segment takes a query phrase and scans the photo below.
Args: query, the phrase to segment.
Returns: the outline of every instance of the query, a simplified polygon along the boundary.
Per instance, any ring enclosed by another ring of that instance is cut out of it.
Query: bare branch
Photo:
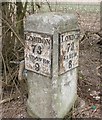
[[[15,31],[13,27],[15,26],[12,27],[4,18],[0,18],[2,20],[6,23],[6,24],[12,31],[15,35],[18,40],[20,41],[23,46],[24,48],[25,46],[21,39]]]
[[[48,1],[46,0],[47,3],[50,11],[51,13],[52,11],[51,7]]]

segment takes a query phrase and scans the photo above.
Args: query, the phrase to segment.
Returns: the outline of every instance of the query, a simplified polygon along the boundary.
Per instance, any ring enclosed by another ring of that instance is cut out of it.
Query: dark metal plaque
[[[59,74],[62,74],[78,66],[79,50],[79,41],[80,31],[71,31],[69,32],[61,33],[59,36]]]
[[[51,68],[52,60],[51,62],[52,48],[52,36],[50,35],[40,33],[30,32],[25,32],[25,69],[30,70],[36,73],[41,74],[45,76],[47,76],[51,77],[51,70],[52,72]]]

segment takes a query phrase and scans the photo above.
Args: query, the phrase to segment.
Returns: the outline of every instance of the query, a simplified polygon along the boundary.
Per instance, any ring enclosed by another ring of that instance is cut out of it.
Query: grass
[[[86,12],[100,12],[100,4],[86,4],[88,3],[84,4],[75,3],[77,4],[69,3],[65,2],[67,3],[62,2],[64,3],[50,3],[51,9],[54,11],[61,11],[65,12],[74,11],[79,11],[83,12],[81,11]],[[42,7],[42,11],[45,12],[49,10],[49,8],[47,4],[43,4]]]

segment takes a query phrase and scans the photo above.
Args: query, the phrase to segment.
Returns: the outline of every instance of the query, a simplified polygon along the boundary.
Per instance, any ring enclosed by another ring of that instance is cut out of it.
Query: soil
[[[76,118],[102,118],[101,113],[101,103],[100,105],[101,100],[100,97],[97,101],[96,98],[96,96],[101,97],[100,89],[101,85],[101,78],[97,75],[96,68],[101,65],[100,64],[101,59],[100,58],[100,49],[101,45],[97,43],[101,40],[97,34],[95,34],[89,32],[87,36],[82,40],[80,40],[80,52],[79,65],[79,69],[78,88],[78,95],[80,98],[78,105],[74,107],[73,114],[72,116]],[[3,99],[11,97],[10,96],[10,94],[16,94],[18,94],[17,95],[16,99],[14,99],[8,102],[6,102],[3,104],[2,113],[2,117],[5,118],[25,118],[29,117],[26,111],[26,102],[27,98],[26,94],[22,94],[21,90],[20,92],[20,88],[19,86],[16,90],[12,88],[11,90],[5,90]],[[100,27],[99,22],[100,15],[95,13],[91,14],[81,14],[80,12],[80,18],[82,19],[79,19],[80,27],[83,32],[91,30],[92,31],[98,31]],[[96,19],[97,17],[97,21]],[[12,93],[11,92],[12,90]]]

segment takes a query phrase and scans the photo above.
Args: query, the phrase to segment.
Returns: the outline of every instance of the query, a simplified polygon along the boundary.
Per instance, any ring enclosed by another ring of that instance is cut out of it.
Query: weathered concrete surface
[[[27,104],[28,111],[29,115],[33,117],[37,116],[41,118],[63,118],[67,113],[69,111],[73,104],[76,99],[77,95],[77,68],[74,68],[69,71],[68,71],[61,75],[59,75],[59,33],[78,29],[76,17],[74,15],[70,15],[61,13],[46,13],[42,14],[32,15],[28,17],[25,26],[25,31],[31,31],[40,33],[51,34],[53,35],[53,40],[52,59],[52,77],[46,77],[39,74],[33,73],[35,72],[28,71],[27,77],[29,94]]]
[[[53,13],[43,13],[43,15],[39,13],[40,14],[35,14],[28,17],[26,21],[25,27],[25,31],[30,31],[39,32],[43,33],[54,34],[55,30],[57,32],[65,32],[67,30],[77,29],[78,28],[77,23],[77,18],[76,20],[75,15],[71,14],[67,15],[69,14],[61,13],[56,13],[58,14],[51,12]]]

